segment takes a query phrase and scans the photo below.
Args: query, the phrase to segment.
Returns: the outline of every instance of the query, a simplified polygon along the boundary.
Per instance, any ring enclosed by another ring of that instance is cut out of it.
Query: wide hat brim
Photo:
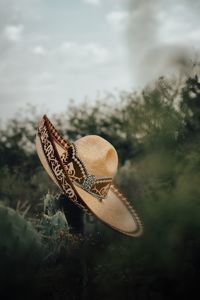
[[[112,184],[105,199],[100,200],[75,184],[70,178],[65,168],[61,159],[62,154],[66,152],[70,146],[70,142],[64,139],[57,131],[53,125],[45,115],[40,123],[37,135],[36,136],[36,149],[41,162],[47,172],[51,178],[66,195],[71,201],[84,210],[94,215],[103,222],[118,231],[126,235],[134,237],[141,236],[143,229],[143,227],[139,218],[135,210],[124,196],[120,193],[116,187]]]

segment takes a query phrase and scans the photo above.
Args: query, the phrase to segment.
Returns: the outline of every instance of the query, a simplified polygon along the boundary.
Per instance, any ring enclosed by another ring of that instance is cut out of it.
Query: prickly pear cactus
[[[24,282],[32,278],[42,258],[43,252],[40,236],[30,223],[24,219],[21,215],[11,208],[7,207],[0,203],[0,280],[4,285],[9,284],[15,284],[16,285]]]
[[[41,226],[42,234],[47,237],[49,237],[53,239],[57,239],[58,238],[62,235],[63,231],[68,231],[68,225],[65,217],[62,211],[58,211],[53,215],[51,216],[44,214],[42,219],[41,222]]]
[[[51,194],[48,192],[45,196],[43,200],[44,202],[44,214],[48,215],[49,216],[54,216],[52,215],[56,214],[56,212],[60,210],[60,204],[58,200],[57,196],[55,196]]]
[[[44,243],[46,247],[46,250],[48,254],[47,256],[50,257],[56,257],[62,249],[65,249],[68,243],[69,228],[68,225],[67,221],[63,212],[61,209],[59,201],[57,197],[48,193],[44,198],[44,213],[42,218],[40,222],[40,231],[42,235]]]

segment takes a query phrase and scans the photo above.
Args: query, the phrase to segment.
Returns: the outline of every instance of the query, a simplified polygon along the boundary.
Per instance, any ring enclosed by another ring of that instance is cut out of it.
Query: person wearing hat
[[[129,202],[118,190],[113,183],[113,178],[117,171],[118,161],[118,156],[116,150],[108,141],[97,135],[88,135],[80,138],[73,143],[63,138],[57,131],[45,114],[39,124],[38,131],[36,135],[36,149],[42,164],[49,175],[65,196],[63,201],[70,201],[75,205],[69,204],[72,215],[73,214],[74,205],[82,209],[84,211],[95,216],[113,229],[125,235],[132,237],[137,237],[141,235],[143,231],[143,226],[134,208]]]

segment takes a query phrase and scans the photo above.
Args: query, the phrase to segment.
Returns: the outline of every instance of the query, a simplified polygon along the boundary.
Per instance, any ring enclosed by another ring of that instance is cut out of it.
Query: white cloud
[[[24,27],[22,24],[18,24],[20,25],[8,25],[5,27],[4,34],[7,39],[12,42],[17,42],[21,40]]]
[[[118,53],[120,45],[117,45],[110,32],[109,24],[105,21],[105,14],[109,12],[107,9],[107,1],[99,0],[85,0],[85,8],[81,13],[75,9],[71,11],[70,1],[64,1],[63,4],[57,4],[52,1],[47,4],[48,1],[36,0],[0,0],[0,104],[1,118],[5,119],[10,116],[21,106],[28,102],[38,106],[42,110],[41,105],[45,105],[45,107],[54,112],[65,108],[70,98],[76,99],[79,101],[87,95],[94,99],[97,91],[112,90],[116,87],[121,87],[125,88],[129,77],[123,62],[123,58]],[[94,9],[94,14],[90,20],[91,8]],[[56,21],[52,24],[52,17],[56,17]],[[77,16],[79,21],[81,26],[77,26]],[[110,10],[117,10],[114,5]],[[97,10],[102,5],[104,9]],[[108,38],[106,30],[108,29]]]
[[[88,58],[91,57],[95,63],[99,63],[99,64],[107,62],[109,59],[109,52],[106,48],[94,43],[89,43],[85,45],[84,44],[82,51],[84,56],[88,56]]]
[[[73,42],[67,41],[63,43],[62,43],[60,47],[61,50],[63,51],[67,51],[73,49],[75,47],[77,47],[77,44]]]
[[[97,6],[101,4],[101,0],[83,0],[85,3]]]
[[[193,31],[191,31],[188,33],[189,37],[190,39],[191,37],[191,40],[198,42],[198,43],[200,47],[200,28],[198,28],[194,29]]]
[[[67,41],[62,44],[60,48],[62,54],[65,55],[66,59],[70,62],[74,64],[74,66],[77,65],[83,66],[84,65],[88,66],[92,64],[102,64],[106,63],[110,60],[111,56],[109,51],[107,48],[95,43],[90,43],[82,44],[74,42]]]
[[[127,11],[113,11],[108,14],[107,14],[106,18],[108,22],[109,23],[110,23],[113,28],[119,31],[120,31],[126,28],[127,27],[127,23],[129,14]]]
[[[44,47],[40,45],[36,45],[38,46],[35,46],[32,50],[33,53],[37,55],[41,55],[42,56],[46,54],[46,51]]]

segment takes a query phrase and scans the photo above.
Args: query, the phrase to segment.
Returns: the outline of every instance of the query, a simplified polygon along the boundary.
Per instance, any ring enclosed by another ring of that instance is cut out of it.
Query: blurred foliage
[[[30,284],[35,275],[39,268],[40,262],[42,261],[43,251],[43,246],[41,242],[40,235],[36,231],[31,223],[26,221],[26,219],[13,209],[0,204],[0,254],[0,296],[2,291],[18,288],[19,286],[23,287]]]
[[[82,136],[90,134],[96,134],[102,136],[114,145],[119,155],[119,172],[114,180],[135,207],[144,222],[144,235],[136,240],[121,235],[97,221],[88,222],[88,231],[83,242],[78,243],[78,249],[71,252],[62,253],[59,259],[46,265],[40,270],[39,277],[42,297],[66,299],[66,290],[69,297],[79,294],[76,299],[84,298],[95,299],[121,299],[125,297],[129,299],[174,299],[180,296],[187,299],[191,297],[191,291],[198,290],[198,283],[200,279],[200,183],[200,157],[199,153],[200,141],[199,131],[200,127],[200,85],[198,75],[184,77],[180,80],[161,78],[152,85],[147,87],[141,93],[131,92],[121,92],[116,100],[111,94],[103,100],[99,100],[93,105],[86,103],[78,106],[73,103],[69,105],[66,113],[54,115],[50,118],[63,135],[73,141]],[[38,113],[34,111],[19,119],[10,120],[5,127],[1,129],[0,148],[0,191],[1,199],[8,205],[16,208],[18,201],[27,201],[31,205],[29,215],[37,218],[37,214],[41,211],[41,197],[49,191],[54,193],[57,189],[50,181],[41,166],[35,152],[34,141],[35,132],[39,118]]]

